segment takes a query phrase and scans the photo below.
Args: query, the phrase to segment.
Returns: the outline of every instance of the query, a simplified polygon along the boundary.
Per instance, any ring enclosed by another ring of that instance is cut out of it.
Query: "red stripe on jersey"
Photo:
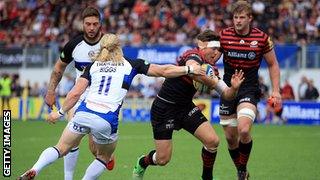
[[[243,36],[239,35],[235,32],[234,28],[229,28],[222,30],[220,34],[221,37],[230,35],[235,37],[246,38],[254,37],[255,38],[261,37],[262,38],[266,38],[267,36],[267,34],[260,30],[256,28],[252,28],[250,32],[251,33],[246,36]]]
[[[260,61],[259,60],[259,59],[254,60],[250,61],[249,61],[246,59],[241,60],[243,59],[235,59],[237,60],[233,59],[230,58],[226,60],[229,62],[243,64],[255,64]]]
[[[246,69],[247,69],[255,67],[259,67],[260,64],[258,63],[254,65],[249,65],[241,63],[233,63],[235,64],[228,63],[230,66],[236,69],[238,68],[239,69],[243,69],[241,68]]]
[[[251,46],[246,44],[240,45],[231,45],[233,44],[229,45],[229,44],[227,45],[223,43],[222,45],[226,45],[223,48],[226,50],[230,49],[233,50],[235,49],[239,51],[252,51],[258,53],[261,49],[262,48],[258,46],[256,47],[251,47]]]
[[[253,66],[259,66],[260,64],[260,60],[258,59],[254,61],[242,60],[237,60],[239,59],[235,60],[229,59],[225,61],[227,62],[231,65],[237,66],[238,65],[244,65],[252,67]]]
[[[181,79],[190,84],[193,84],[193,80],[191,79],[192,78],[186,75],[181,77],[181,78],[183,78]]]
[[[234,28],[232,27],[233,28],[228,28],[223,30],[220,34],[221,50],[219,50],[225,54],[224,59],[230,62],[230,59],[235,60],[240,60],[241,62],[241,56],[245,59],[248,59],[248,61],[257,60],[261,61],[262,59],[262,54],[264,54],[272,50],[273,48],[273,44],[270,38],[267,34],[260,30],[256,28],[252,28],[247,36],[241,36],[237,34],[236,33]],[[239,53],[239,56],[237,57],[236,53]],[[246,53],[246,57],[243,57],[245,55]],[[247,62],[242,62],[245,63]]]

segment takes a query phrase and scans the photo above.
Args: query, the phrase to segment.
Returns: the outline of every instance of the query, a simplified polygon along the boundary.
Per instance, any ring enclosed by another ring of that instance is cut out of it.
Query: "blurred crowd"
[[[303,101],[307,100],[308,101],[316,101],[319,97],[319,90],[315,87],[313,79],[302,76],[297,90],[297,95],[295,95],[294,90],[292,86],[288,80],[285,80],[284,84],[281,87],[280,92],[283,100],[290,100],[295,101],[293,100]],[[266,100],[270,95],[269,86],[264,83],[264,81],[263,77],[259,77],[259,84],[261,92],[261,99],[265,99]]]
[[[2,95],[2,91],[4,86],[9,86],[10,91],[9,96],[12,97],[19,97],[23,96],[32,97],[44,97],[47,91],[48,83],[44,81],[41,85],[37,82],[32,83],[28,80],[25,82],[21,82],[19,74],[14,74],[2,73],[0,77],[0,98]],[[64,77],[63,81],[61,82],[57,88],[57,95],[61,97],[65,97],[67,93],[71,90],[74,85],[75,80],[71,75],[66,74]],[[6,85],[3,85],[4,80],[8,80],[11,83],[6,83]]]
[[[80,12],[85,6],[92,5],[98,7],[101,13],[103,27],[103,31],[115,33],[119,34],[123,44],[138,46],[142,45],[165,44],[175,45],[176,44],[191,44],[196,35],[203,29],[209,28],[213,30],[218,31],[232,24],[232,17],[230,13],[231,5],[235,0],[96,0],[98,1],[88,0],[84,1],[78,0],[52,0],[48,1],[42,0],[2,0],[0,3],[0,47],[48,47],[57,52],[72,37],[80,33],[82,29],[82,25]],[[296,43],[303,44],[320,42],[320,1],[316,0],[251,0],[252,5],[254,12],[254,21],[253,26],[258,27],[266,32],[272,37],[274,42],[279,44],[288,43]]]

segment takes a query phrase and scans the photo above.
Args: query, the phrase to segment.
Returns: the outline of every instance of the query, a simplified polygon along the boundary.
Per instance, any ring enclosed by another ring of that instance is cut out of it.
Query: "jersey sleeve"
[[[94,63],[95,62],[92,63],[86,67],[83,73],[80,77],[87,79],[90,83],[91,81],[91,77],[90,70],[92,66]]]
[[[189,60],[193,60],[197,62],[201,65],[204,63],[199,55],[195,54],[191,54],[186,58],[185,62],[187,62]]]
[[[148,62],[145,60],[141,59],[131,60],[127,59],[130,64],[131,64],[134,69],[136,69],[137,73],[141,74],[145,74],[146,75],[150,66],[149,62]]]
[[[73,61],[73,59],[72,54],[74,49],[77,45],[78,43],[82,41],[83,37],[83,36],[78,35],[80,36],[78,36],[68,42],[63,48],[60,54],[60,57],[61,61],[62,61],[68,64],[72,61]]]
[[[264,54],[265,54],[273,49],[274,46],[270,36],[269,36],[265,34],[266,36],[265,43],[262,51],[263,53]]]

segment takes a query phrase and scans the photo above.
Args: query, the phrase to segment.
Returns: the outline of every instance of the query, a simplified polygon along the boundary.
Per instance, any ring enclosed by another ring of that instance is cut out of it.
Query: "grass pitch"
[[[253,148],[248,167],[252,180],[262,180],[266,179],[275,180],[315,180],[320,178],[320,126],[277,126],[255,125],[252,130],[253,138]],[[25,122],[17,121],[12,121],[12,162],[11,166],[12,174],[10,179],[14,179],[33,165],[43,150],[48,147],[56,144],[66,123],[60,122],[54,125],[50,125],[42,121],[29,121]],[[174,133],[174,150],[171,162],[166,167],[149,167],[145,175],[145,180],[190,180],[201,179],[202,165],[200,153],[201,151],[201,145],[193,136],[182,130]],[[148,123],[120,123],[120,136],[116,152],[116,166],[113,171],[105,172],[100,179],[125,180],[131,179],[131,173],[138,157],[142,154],[146,154],[154,147],[152,137],[151,125]],[[214,175],[216,180],[228,180],[236,179],[236,171],[226,148],[226,144],[222,130],[220,126],[215,123],[214,127],[218,134],[221,141],[214,169]],[[88,147],[87,138],[84,138],[80,147],[80,154],[74,178],[76,180],[81,179],[87,167],[94,158],[89,151]],[[63,180],[63,160],[60,159],[42,171],[37,178],[40,180]]]

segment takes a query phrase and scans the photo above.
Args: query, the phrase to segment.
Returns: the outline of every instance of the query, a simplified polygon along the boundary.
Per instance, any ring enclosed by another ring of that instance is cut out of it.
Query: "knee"
[[[249,137],[250,137],[250,127],[248,126],[244,126],[238,129],[239,133],[240,139],[245,139]]]
[[[211,136],[210,138],[205,141],[204,146],[209,149],[216,149],[219,145],[220,141],[218,136]]]

